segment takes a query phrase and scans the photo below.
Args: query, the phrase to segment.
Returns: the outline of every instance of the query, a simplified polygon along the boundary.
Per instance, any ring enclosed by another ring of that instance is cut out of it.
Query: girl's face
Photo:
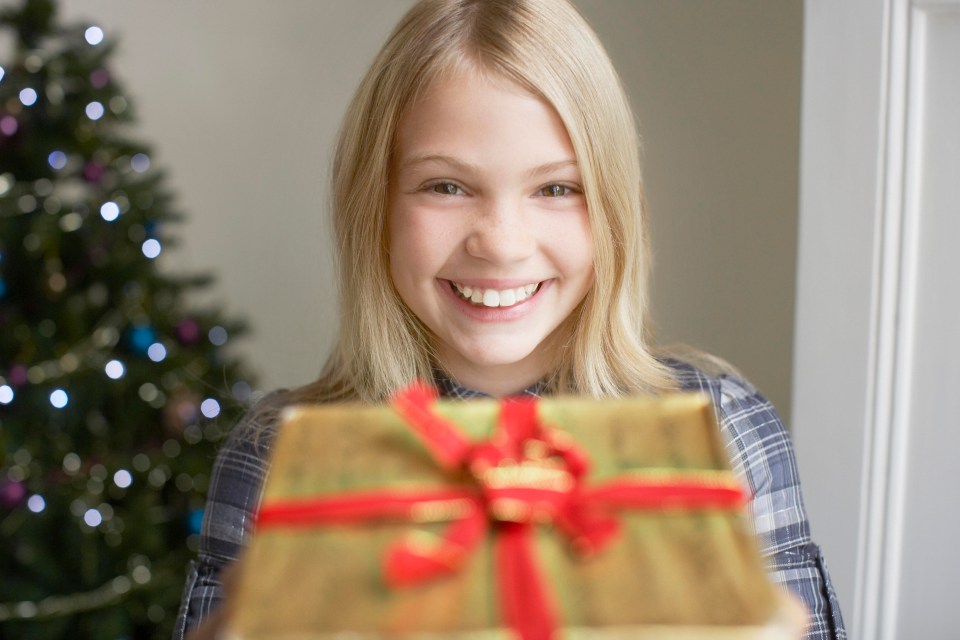
[[[560,118],[548,104],[509,81],[462,72],[436,84],[407,110],[398,125],[389,185],[388,216],[391,277],[402,299],[433,334],[440,366],[461,384],[498,396],[515,392],[543,378],[553,363],[556,350],[567,334],[559,329],[586,294],[593,282],[593,250],[586,204],[574,151]]]

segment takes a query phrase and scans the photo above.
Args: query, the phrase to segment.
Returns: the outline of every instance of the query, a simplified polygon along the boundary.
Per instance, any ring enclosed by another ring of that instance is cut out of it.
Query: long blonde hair
[[[459,69],[477,70],[513,81],[552,105],[562,120],[573,145],[583,180],[595,249],[595,283],[571,319],[570,338],[559,346],[555,369],[545,382],[548,391],[606,397],[642,392],[658,392],[676,387],[669,370],[652,355],[648,345],[647,286],[649,256],[637,134],[632,114],[618,76],[597,37],[579,13],[565,0],[422,0],[399,23],[373,63],[352,100],[340,132],[333,167],[333,219],[339,271],[340,333],[320,380],[297,391],[300,399],[377,401],[413,379],[431,379],[434,366],[430,333],[401,300],[390,279],[386,225],[388,178],[396,127],[403,113],[430,84]]]

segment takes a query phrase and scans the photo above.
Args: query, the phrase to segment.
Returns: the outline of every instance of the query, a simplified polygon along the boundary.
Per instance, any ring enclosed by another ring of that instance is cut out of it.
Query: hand
[[[803,636],[808,626],[809,616],[805,606],[801,600],[795,595],[785,590],[780,590],[779,596],[782,601],[781,606],[783,627],[787,632],[784,638],[793,638],[800,640]]]

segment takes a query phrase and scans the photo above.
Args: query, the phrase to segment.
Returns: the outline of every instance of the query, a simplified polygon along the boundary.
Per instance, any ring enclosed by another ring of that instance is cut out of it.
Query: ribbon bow
[[[277,501],[264,505],[258,516],[258,527],[356,523],[387,519],[452,522],[438,538],[411,536],[388,547],[384,566],[386,581],[393,586],[416,584],[458,571],[491,528],[495,536],[495,561],[501,612],[505,623],[523,640],[549,640],[557,627],[556,616],[534,558],[532,535],[536,524],[551,524],[568,539],[577,554],[597,553],[619,531],[619,524],[613,514],[621,509],[714,508],[739,508],[746,502],[742,490],[727,474],[712,478],[710,472],[675,472],[625,476],[594,487],[583,483],[589,471],[589,459],[565,433],[544,427],[537,414],[536,400],[530,396],[502,399],[496,432],[489,440],[473,443],[451,422],[431,409],[438,395],[427,385],[416,384],[396,394],[390,403],[442,467],[453,472],[466,470],[474,479],[474,485],[415,491],[372,491],[294,501]]]

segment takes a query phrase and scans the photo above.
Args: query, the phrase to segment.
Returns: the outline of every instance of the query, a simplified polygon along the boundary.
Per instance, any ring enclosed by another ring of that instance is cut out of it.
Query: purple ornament
[[[83,172],[83,176],[85,180],[91,183],[99,183],[103,176],[104,170],[104,166],[94,161],[89,161],[84,167]]]
[[[19,124],[16,118],[11,115],[4,115],[0,120],[0,131],[4,136],[11,137],[19,130]]]
[[[15,387],[22,387],[28,381],[27,368],[22,365],[15,365],[9,370],[8,376],[10,383]]]
[[[109,83],[110,77],[109,72],[104,68],[99,68],[90,73],[90,83],[96,88],[104,88]]]
[[[200,328],[197,322],[190,317],[179,322],[175,328],[175,332],[177,339],[182,345],[187,346],[196,344],[200,338]]]
[[[20,505],[25,498],[27,493],[25,486],[21,482],[9,481],[5,481],[0,486],[0,506],[6,509],[12,509]]]

